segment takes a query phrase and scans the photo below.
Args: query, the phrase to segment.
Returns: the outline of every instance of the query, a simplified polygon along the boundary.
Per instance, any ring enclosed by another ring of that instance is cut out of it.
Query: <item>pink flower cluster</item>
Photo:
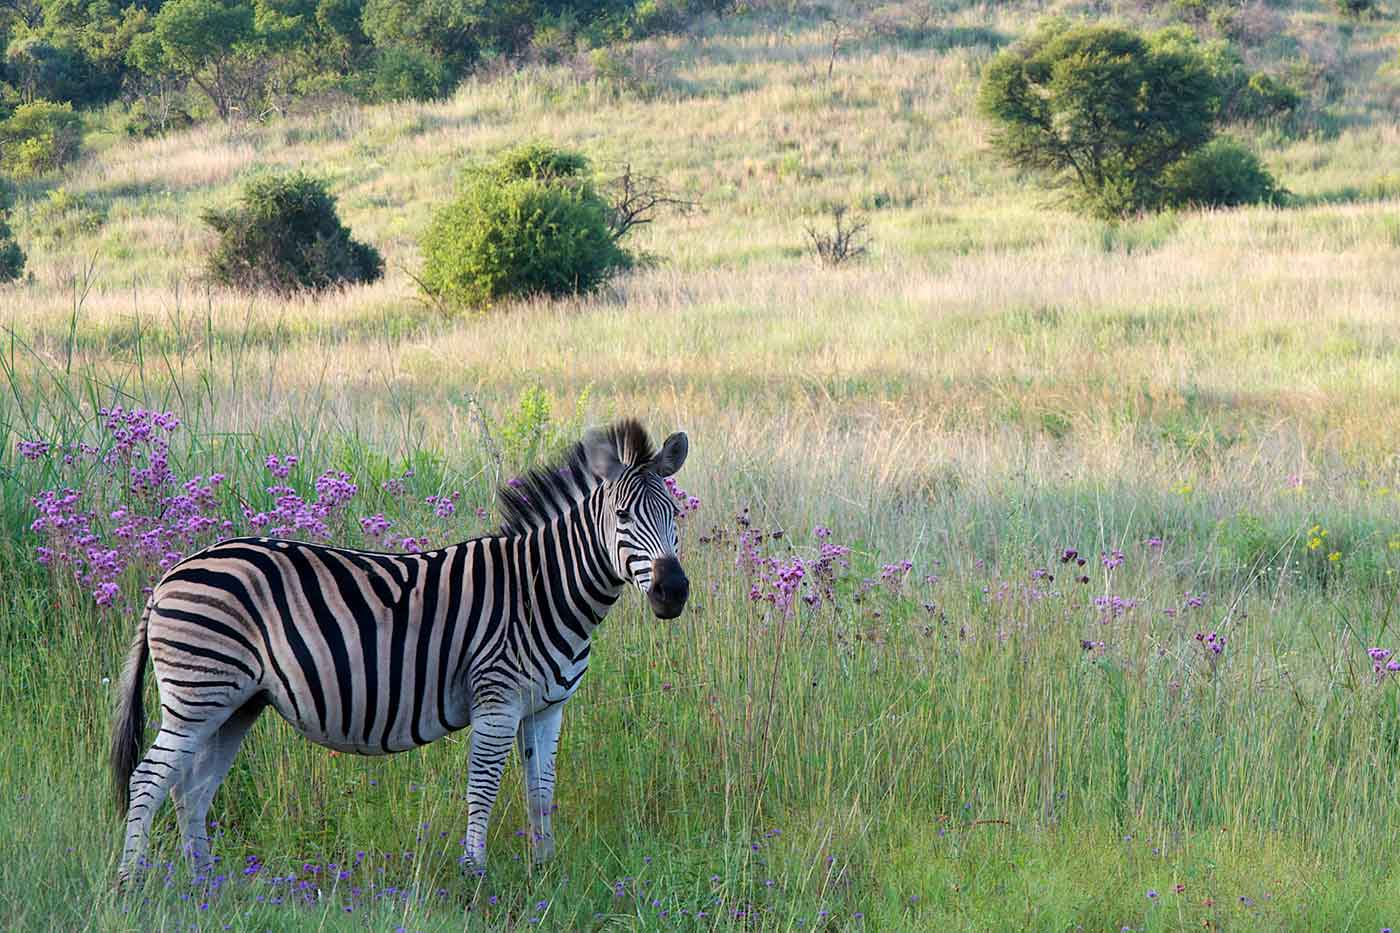
[[[679,518],[684,519],[699,509],[701,504],[700,499],[688,493],[680,487],[674,477],[666,477],[664,481],[666,488],[676,502]]]
[[[1197,632],[1194,639],[1199,642],[1215,656],[1221,655],[1225,649],[1226,641],[1224,636],[1213,631],[1208,633]]]
[[[69,487],[44,490],[31,500],[38,516],[29,528],[43,539],[35,552],[40,564],[64,569],[78,585],[89,592],[100,607],[121,603],[121,580],[129,568],[139,568],[148,582],[194,549],[230,532],[233,524],[219,515],[219,498],[225,475],[195,476],[181,483],[170,466],[169,437],[181,424],[172,413],[115,407],[98,411],[106,448],[81,443],[62,451],[62,466],[85,465],[83,493]],[[48,441],[20,441],[19,451],[27,461],[49,458],[58,451]]]
[[[1378,647],[1368,648],[1367,654],[1372,662],[1374,675],[1378,683],[1389,675],[1400,673],[1400,659],[1395,658],[1389,649]]]
[[[340,515],[358,492],[358,487],[344,471],[328,471],[315,479],[316,500],[308,502],[291,486],[276,484],[266,486],[266,492],[275,499],[271,511],[256,511],[245,505],[242,512],[250,528],[272,537],[287,537],[300,532],[324,539],[331,538],[330,520]],[[264,467],[275,477],[284,479],[290,469],[288,461],[295,466],[295,458],[280,461],[275,457],[269,457]]]

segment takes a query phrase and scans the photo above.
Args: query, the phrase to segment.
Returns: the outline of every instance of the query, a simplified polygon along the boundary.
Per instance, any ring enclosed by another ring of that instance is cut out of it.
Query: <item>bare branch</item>
[[[848,207],[838,206],[830,210],[834,225],[831,233],[820,233],[810,225],[804,227],[810,242],[812,251],[823,265],[833,267],[865,255],[868,250],[867,222],[863,219],[857,219],[848,227],[844,222]]]
[[[620,240],[631,228],[652,222],[658,210],[670,209],[685,215],[698,208],[697,202],[679,196],[659,177],[634,174],[629,164],[624,165],[622,173],[603,187],[610,205],[609,228],[613,241]]]

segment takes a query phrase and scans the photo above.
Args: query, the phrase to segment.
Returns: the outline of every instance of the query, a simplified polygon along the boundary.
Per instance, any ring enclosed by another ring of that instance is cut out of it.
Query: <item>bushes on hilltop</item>
[[[284,293],[375,281],[383,275],[383,259],[372,246],[353,240],[338,216],[334,200],[324,183],[302,172],[260,177],[246,185],[239,205],[226,210],[207,210],[201,218],[218,232],[220,241],[208,261],[208,273],[216,282],[247,290],[267,289]]]
[[[1246,170],[1237,151],[1217,150],[1211,157],[1195,159],[1189,167],[1173,168],[1213,140],[1222,109],[1222,86],[1211,62],[1189,33],[1176,28],[1143,35],[1119,25],[1075,25],[1055,18],[1041,25],[1029,39],[998,55],[985,70],[979,94],[979,109],[996,123],[991,145],[1009,162],[1071,192],[1071,200],[1085,212],[1108,219],[1170,206],[1180,194],[1173,187],[1186,177],[1199,182],[1203,172],[1226,166],[1239,173]],[[1196,186],[1191,203],[1211,204],[1212,186]],[[1225,185],[1235,196],[1251,190],[1249,185]],[[1268,175],[1255,159],[1250,170]]]
[[[469,172],[459,196],[436,213],[421,241],[424,263],[421,284],[430,297],[450,305],[482,308],[508,297],[535,294],[554,296],[592,291],[616,272],[632,265],[633,257],[620,247],[610,225],[611,208],[587,177],[588,161],[580,154],[541,145],[528,145],[506,153],[495,162]]]
[[[733,0],[594,0],[579,4],[542,0],[204,0],[144,0],[138,3],[76,0],[0,0],[0,120],[17,105],[45,101],[82,108],[99,107],[121,98],[137,113],[137,134],[170,126],[147,115],[184,111],[225,120],[252,119],[284,111],[299,99],[345,93],[371,101],[432,98],[446,94],[466,75],[484,63],[498,64],[529,59],[537,54],[536,35],[546,45],[597,47],[679,28],[696,15],[727,11]]]

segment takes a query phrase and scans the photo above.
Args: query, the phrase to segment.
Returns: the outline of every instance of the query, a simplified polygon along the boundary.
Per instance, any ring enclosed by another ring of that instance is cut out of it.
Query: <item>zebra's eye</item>
[[[628,521],[630,518],[630,514],[626,508],[618,508],[616,511],[616,515],[619,521]]]

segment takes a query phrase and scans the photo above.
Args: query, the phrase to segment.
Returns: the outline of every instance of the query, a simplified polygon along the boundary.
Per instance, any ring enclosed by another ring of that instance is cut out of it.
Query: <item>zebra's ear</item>
[[[598,479],[605,481],[615,480],[625,469],[618,455],[617,448],[611,433],[605,429],[594,429],[587,433],[582,442],[585,456],[590,469]]]
[[[677,432],[668,437],[664,443],[661,450],[650,462],[649,468],[659,476],[666,477],[673,475],[683,466],[688,454],[688,436],[683,432]]]

